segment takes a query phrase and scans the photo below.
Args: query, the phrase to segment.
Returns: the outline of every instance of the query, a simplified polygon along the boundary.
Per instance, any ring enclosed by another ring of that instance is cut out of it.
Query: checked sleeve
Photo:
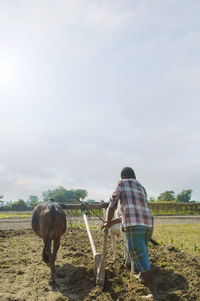
[[[121,181],[120,181],[117,186],[117,187],[114,192],[113,191],[112,197],[110,201],[109,206],[111,208],[117,209],[118,202],[121,196],[122,189],[122,185]]]

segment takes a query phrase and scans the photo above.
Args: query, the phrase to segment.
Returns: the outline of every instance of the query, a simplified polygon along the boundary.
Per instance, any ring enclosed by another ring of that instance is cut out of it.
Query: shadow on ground
[[[56,266],[56,282],[53,284],[51,284],[53,291],[59,292],[64,296],[71,300],[78,301],[76,300],[82,301],[85,297],[89,295],[91,290],[93,289],[96,284],[95,283],[95,279],[93,275],[93,271],[91,270],[88,271],[85,266],[75,266],[67,263],[60,267]]]

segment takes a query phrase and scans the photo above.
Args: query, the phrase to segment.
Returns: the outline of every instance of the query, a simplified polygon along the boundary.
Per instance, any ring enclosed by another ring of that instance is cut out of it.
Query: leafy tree
[[[175,195],[174,191],[166,191],[162,193],[158,196],[157,200],[158,202],[162,201],[167,202],[174,201],[175,199]]]
[[[76,190],[71,190],[73,191],[73,195],[77,197],[78,198],[85,199],[83,198],[87,197],[88,194],[86,190],[78,189]]]
[[[186,190],[183,190],[182,192],[178,194],[176,198],[177,202],[181,202],[188,203],[190,201],[192,193],[192,190],[190,189]]]
[[[28,197],[28,201],[32,202],[33,201],[38,201],[39,200],[38,196],[29,195],[31,196]]]
[[[43,192],[43,197],[44,201],[48,201],[50,197],[51,198],[54,198],[56,202],[62,203],[67,202],[72,202],[74,196],[78,197],[76,198],[80,198],[84,199],[87,195],[88,194],[86,190],[79,189],[75,190],[67,190],[63,187],[61,186],[53,190],[49,190],[45,192]]]
[[[38,206],[39,202],[37,201],[32,201],[29,206],[32,210],[37,204]]]
[[[69,195],[64,187],[61,186],[53,190],[49,190],[43,193],[43,195],[44,201],[48,201],[50,197],[51,198],[54,198],[56,202],[60,202],[61,203],[69,201],[69,199],[73,198],[72,197],[72,193],[71,195]]]
[[[33,202],[37,202],[37,204],[39,200],[38,196],[36,196],[30,195],[28,198],[28,200],[26,202],[27,205],[31,207],[31,205]]]
[[[22,211],[24,210],[28,210],[29,208],[25,202],[24,200],[20,199],[18,201],[14,202],[10,205],[11,209],[11,210]]]

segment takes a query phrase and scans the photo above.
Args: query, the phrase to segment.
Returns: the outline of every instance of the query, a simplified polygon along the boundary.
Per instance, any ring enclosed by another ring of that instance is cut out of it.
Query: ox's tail
[[[55,204],[50,202],[48,205],[48,209],[50,214],[50,219],[49,230],[50,232],[53,227],[54,227],[54,223],[56,218],[56,208]],[[43,249],[42,257],[43,261],[47,264],[49,264],[49,257],[47,253],[48,243],[49,245],[48,239],[45,243],[45,245]]]

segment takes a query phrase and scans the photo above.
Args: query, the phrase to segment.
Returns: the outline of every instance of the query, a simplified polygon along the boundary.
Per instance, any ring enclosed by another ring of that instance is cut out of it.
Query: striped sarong
[[[153,231],[153,227],[139,226],[132,226],[126,228],[126,236],[128,247],[129,253],[132,260],[135,264],[139,272],[144,272],[150,270],[150,265],[148,253],[148,243],[152,235]]]

